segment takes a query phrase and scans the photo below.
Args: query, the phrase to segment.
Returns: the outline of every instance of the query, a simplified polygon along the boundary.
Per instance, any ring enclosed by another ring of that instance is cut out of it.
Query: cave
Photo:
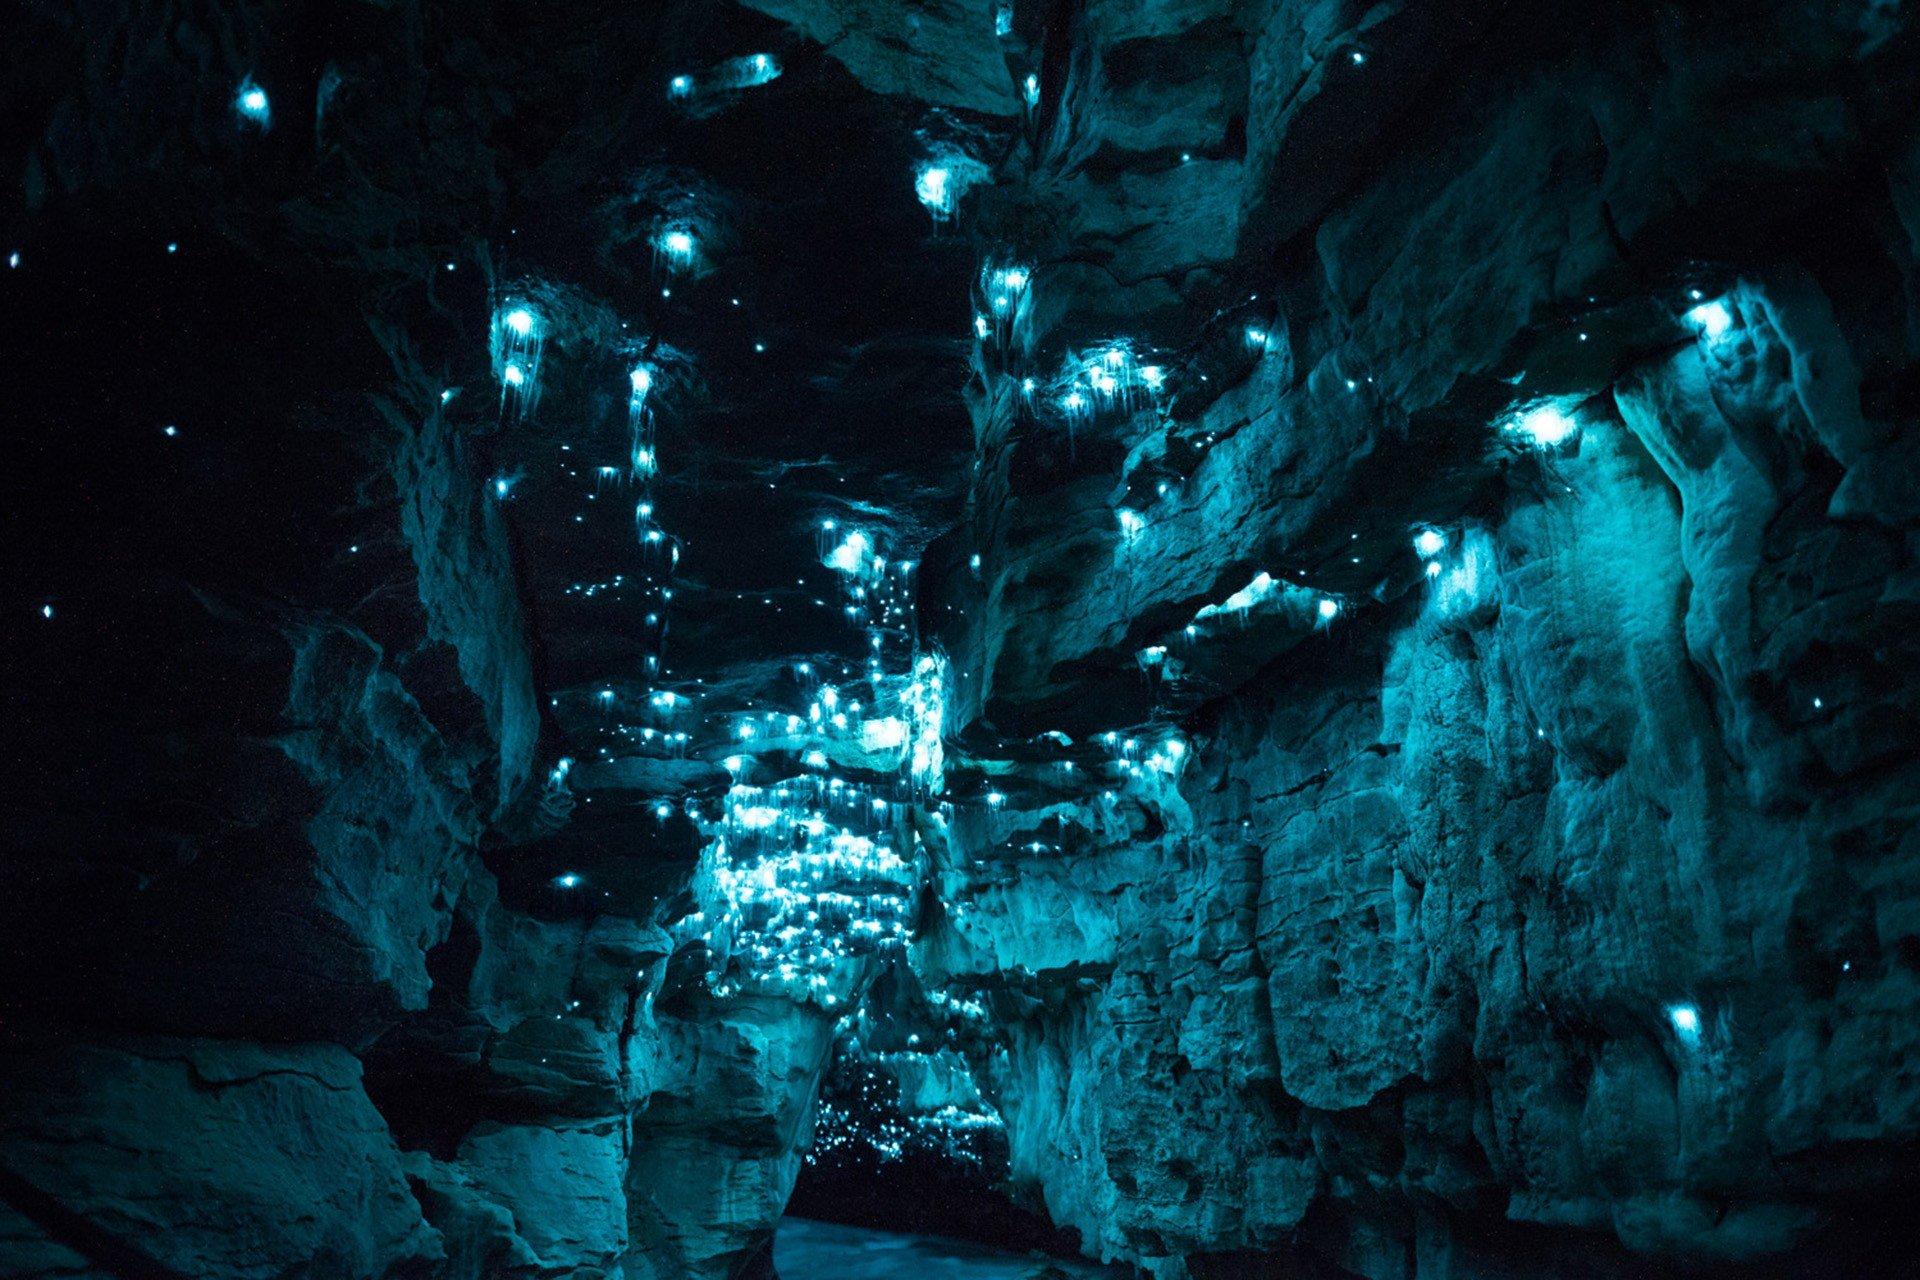
[[[1920,1261],[1920,14],[1894,0],[650,0],[28,0],[10,13],[0,88],[0,294],[6,317],[6,853],[0,860],[0,1280],[1881,1280]]]

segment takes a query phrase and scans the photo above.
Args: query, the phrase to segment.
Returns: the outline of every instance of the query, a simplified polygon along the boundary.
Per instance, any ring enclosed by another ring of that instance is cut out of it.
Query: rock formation
[[[1920,31],[1897,3],[1430,3],[782,0],[561,5],[79,0],[28,5],[6,55],[11,430],[7,850],[0,882],[0,1277],[765,1279],[781,1213],[800,1208],[1077,1250],[1160,1279],[1905,1275],[1920,1124],[1920,401]]]

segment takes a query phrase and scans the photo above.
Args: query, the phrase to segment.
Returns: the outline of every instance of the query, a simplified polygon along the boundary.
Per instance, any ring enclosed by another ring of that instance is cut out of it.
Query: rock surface
[[[1082,1252],[1163,1279],[1295,1275],[1398,1280],[1904,1274],[1920,1117],[1920,434],[1920,33],[1900,6],[1413,3],[867,0],[318,7],[87,0],[31,6],[8,56],[9,271],[17,464],[9,473],[8,851],[0,871],[0,1276],[765,1279],[785,1206],[922,1212],[890,1179],[951,1200],[944,1223]]]

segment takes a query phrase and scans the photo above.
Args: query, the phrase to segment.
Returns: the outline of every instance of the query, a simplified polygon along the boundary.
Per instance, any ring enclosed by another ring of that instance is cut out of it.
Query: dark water
[[[932,1236],[902,1234],[790,1217],[780,1222],[774,1244],[774,1263],[781,1280],[1078,1280],[1119,1277],[1123,1271],[1091,1264],[1001,1251],[973,1243]]]

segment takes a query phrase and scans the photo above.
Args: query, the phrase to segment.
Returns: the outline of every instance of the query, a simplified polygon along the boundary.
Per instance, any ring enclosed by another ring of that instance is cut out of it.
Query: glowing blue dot
[[[10,269],[17,269],[21,264],[21,254],[17,252],[11,252],[8,258],[8,265]]]
[[[1577,433],[1578,425],[1573,418],[1554,405],[1541,405],[1528,410],[1512,420],[1508,428],[1511,432],[1526,437],[1538,446],[1551,447],[1560,445]]]
[[[170,438],[178,437],[178,427],[170,424],[163,428],[163,434]]]
[[[43,618],[48,619],[52,619],[54,611],[53,606],[49,603],[42,606],[41,611]]]
[[[1732,314],[1723,302],[1715,301],[1697,306],[1687,312],[1686,319],[1697,327],[1709,341],[1718,340],[1732,324]]]
[[[1268,342],[1268,334],[1263,330],[1256,327],[1248,327],[1245,331],[1245,339],[1248,345],[1255,348],[1264,348]]]
[[[1446,538],[1440,531],[1433,529],[1424,529],[1414,538],[1414,547],[1418,555],[1425,559],[1430,559],[1440,553],[1446,547]]]
[[[1319,601],[1317,608],[1319,617],[1323,620],[1331,620],[1336,617],[1340,610],[1339,602],[1330,598],[1324,598]]]
[[[234,109],[245,120],[255,124],[264,129],[270,125],[271,113],[268,94],[248,77],[241,83],[234,100]]]
[[[177,242],[169,242],[166,246],[166,252],[169,254],[177,254],[178,246]]]
[[[951,208],[949,185],[950,173],[945,167],[929,166],[920,171],[915,184],[916,195],[926,207],[944,213]]]
[[[1360,65],[1364,64],[1366,60],[1365,55],[1362,51],[1356,50],[1351,53],[1351,62],[1355,65]]]
[[[643,395],[649,391],[653,381],[651,371],[645,366],[639,366],[632,370],[630,377],[632,389],[635,393]]]
[[[691,77],[683,74],[674,76],[669,83],[670,94],[675,97],[684,97],[691,93],[692,87]]]
[[[525,308],[516,308],[505,315],[504,322],[509,329],[518,336],[526,337],[531,335],[535,323],[533,314]]]
[[[554,878],[552,883],[558,888],[567,889],[575,888],[581,883],[582,879],[577,873],[564,873]]]
[[[1667,1007],[1666,1012],[1673,1029],[1682,1041],[1691,1044],[1697,1042],[1701,1031],[1701,1019],[1696,1007],[1689,1004],[1678,1004]]]

